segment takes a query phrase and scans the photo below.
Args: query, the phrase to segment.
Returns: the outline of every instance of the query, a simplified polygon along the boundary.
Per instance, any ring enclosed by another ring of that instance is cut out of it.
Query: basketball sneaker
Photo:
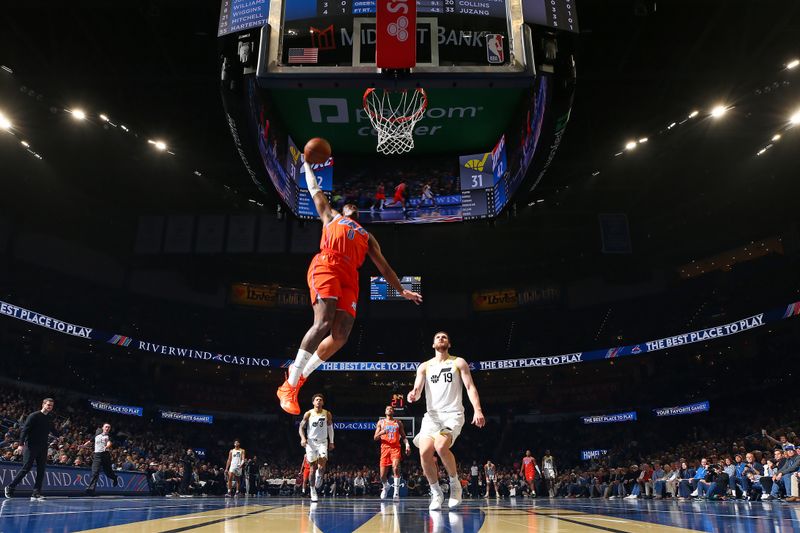
[[[441,509],[444,499],[443,493],[439,492],[433,492],[431,498],[431,502],[429,505],[429,511],[438,511]]]
[[[311,502],[313,503],[318,501],[318,497],[316,488],[313,486],[311,486],[310,490],[311,498]]]
[[[399,487],[395,486],[394,489],[393,496],[393,500],[399,500],[400,498],[400,492]]]
[[[301,376],[297,384],[297,386],[293,387],[288,383],[288,379],[279,387],[276,393],[282,409],[289,414],[294,415],[299,415],[301,412],[298,402],[298,394],[306,379]]]
[[[382,500],[387,498],[389,486],[386,484],[382,486],[382,489],[380,493],[380,499],[382,499]]]
[[[458,506],[462,501],[462,487],[457,483],[453,483],[450,487],[450,496],[448,502],[449,508],[454,508]]]

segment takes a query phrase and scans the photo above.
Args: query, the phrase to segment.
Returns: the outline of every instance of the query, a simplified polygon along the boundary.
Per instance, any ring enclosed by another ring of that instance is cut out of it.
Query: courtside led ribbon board
[[[703,412],[708,412],[710,409],[710,405],[709,401],[706,401],[682,406],[659,408],[653,410],[654,414],[658,417],[685,415]]]
[[[90,400],[89,402],[92,408],[98,410],[118,414],[143,417],[143,407],[118,405],[94,400]]]
[[[213,424],[213,416],[205,414],[190,414],[171,411],[164,411],[160,411],[162,419],[175,420],[185,422],[198,423]]]
[[[628,412],[606,415],[598,415],[582,417],[583,424],[598,424],[607,423],[628,422],[637,420],[637,414],[634,410],[633,412]]]
[[[705,342],[746,332],[782,320],[800,316],[800,301],[788,305],[725,324],[691,332],[626,346],[565,354],[514,359],[471,362],[470,367],[472,371],[487,370],[508,370],[525,368],[548,367],[629,356],[634,356],[700,342]],[[227,354],[174,346],[140,340],[62,321],[0,300],[0,314],[68,335],[151,353],[184,359],[201,360],[238,366],[287,368],[294,361],[290,360]],[[377,361],[373,362],[334,362],[321,365],[320,371],[389,371],[404,372],[417,371],[420,361],[404,362]]]

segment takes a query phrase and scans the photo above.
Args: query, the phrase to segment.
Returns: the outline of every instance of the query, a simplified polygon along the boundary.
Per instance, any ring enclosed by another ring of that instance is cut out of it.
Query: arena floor
[[[459,512],[428,513],[426,499],[408,499],[395,503],[369,499],[326,499],[312,506],[307,500],[256,498],[231,501],[218,498],[169,499],[161,498],[51,498],[44,502],[33,502],[21,497],[13,500],[3,500],[0,512],[0,532],[154,532],[167,533],[190,532],[222,532],[226,533],[273,532],[347,533],[352,531],[378,533],[408,532],[412,533],[535,532],[622,532],[739,531],[755,533],[800,531],[800,506],[778,502],[705,502],[574,500],[524,500],[518,501],[466,500]]]

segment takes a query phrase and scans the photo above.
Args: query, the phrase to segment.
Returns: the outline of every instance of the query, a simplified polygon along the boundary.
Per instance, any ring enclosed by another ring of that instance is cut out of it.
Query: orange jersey
[[[525,457],[522,461],[524,469],[524,472],[526,479],[533,479],[535,476],[535,460],[531,457]]]
[[[396,420],[392,420],[382,419],[382,429],[386,431],[381,437],[381,445],[391,447],[399,447],[401,438],[399,422]]]
[[[368,250],[369,234],[356,220],[337,214],[332,221],[324,226],[320,243],[320,253],[317,255],[332,265],[339,265],[351,268],[355,271],[362,265]]]

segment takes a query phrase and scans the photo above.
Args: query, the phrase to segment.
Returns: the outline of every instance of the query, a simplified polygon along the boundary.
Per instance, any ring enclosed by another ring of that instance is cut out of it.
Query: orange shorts
[[[331,261],[324,259],[322,254],[318,254],[312,261],[308,269],[307,278],[312,304],[320,298],[335,298],[337,302],[336,309],[343,311],[355,317],[359,293],[357,270],[341,261]]]
[[[400,446],[391,446],[381,445],[380,467],[393,466],[394,460],[398,461],[402,460],[402,454]]]

